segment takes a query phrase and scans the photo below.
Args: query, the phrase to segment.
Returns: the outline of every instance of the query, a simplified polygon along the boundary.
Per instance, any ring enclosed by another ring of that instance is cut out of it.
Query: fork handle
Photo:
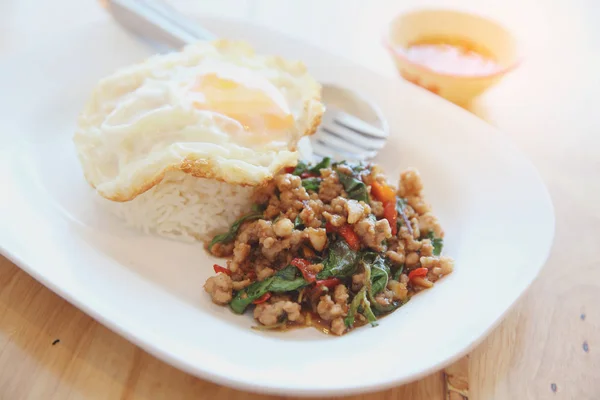
[[[113,15],[118,20],[125,26],[134,31],[143,37],[162,42],[175,47],[181,47],[187,44],[200,40],[211,40],[216,38],[215,35],[202,27],[195,21],[185,16],[161,0],[108,0],[108,9]]]

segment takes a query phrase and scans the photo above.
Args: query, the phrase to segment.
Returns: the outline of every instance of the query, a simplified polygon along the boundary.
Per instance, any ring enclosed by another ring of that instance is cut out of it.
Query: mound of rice
[[[170,171],[165,174],[165,178],[157,185],[130,201],[120,203],[102,199],[108,209],[130,227],[169,238],[188,242],[211,239],[214,234],[227,231],[232,223],[243,214],[249,212],[252,204],[251,197],[254,188],[230,184],[210,179],[197,178],[180,171]]]

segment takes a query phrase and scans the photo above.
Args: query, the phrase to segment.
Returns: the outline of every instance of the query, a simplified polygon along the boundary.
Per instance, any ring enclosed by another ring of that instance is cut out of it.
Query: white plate
[[[356,88],[379,104],[390,121],[392,138],[379,159],[394,181],[403,167],[417,166],[425,179],[426,193],[447,232],[445,252],[457,260],[455,272],[396,312],[382,320],[377,328],[362,327],[343,337],[328,337],[311,328],[284,333],[261,333],[249,328],[253,323],[250,316],[241,317],[211,303],[201,286],[212,273],[212,261],[199,245],[188,245],[143,235],[125,228],[95,207],[94,194],[83,179],[71,140],[77,115],[96,80],[118,67],[147,57],[149,50],[111,24],[92,25],[46,43],[35,50],[4,61],[0,66],[1,110],[0,129],[0,242],[3,253],[38,280],[98,320],[160,358],[188,372],[219,383],[243,389],[293,395],[331,395],[376,390],[413,380],[438,369],[465,353],[493,327],[538,274],[548,254],[554,231],[553,209],[547,192],[533,166],[503,135],[472,116],[426,92],[396,80],[388,80],[347,61],[269,31],[244,24],[212,20],[205,24],[222,36],[245,37],[261,49],[305,60],[319,80]]]

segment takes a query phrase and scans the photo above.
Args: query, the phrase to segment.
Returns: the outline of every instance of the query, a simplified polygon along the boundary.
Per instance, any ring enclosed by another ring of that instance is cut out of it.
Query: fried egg
[[[245,42],[215,41],[189,45],[179,52],[154,56],[143,62],[120,70],[98,83],[79,118],[74,140],[86,179],[102,197],[115,201],[129,201],[159,183],[167,171],[179,170],[197,177],[214,179],[233,184],[256,186],[270,180],[277,171],[297,163],[298,155],[296,149],[298,140],[316,130],[324,110],[321,100],[321,88],[302,63],[271,56],[257,55]]]

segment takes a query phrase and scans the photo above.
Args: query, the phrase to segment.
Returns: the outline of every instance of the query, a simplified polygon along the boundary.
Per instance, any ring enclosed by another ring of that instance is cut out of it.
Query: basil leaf
[[[367,188],[365,184],[361,180],[354,177],[350,175],[345,174],[338,171],[338,175],[340,183],[342,184],[349,197],[350,198],[359,201],[369,202],[369,198]]]
[[[256,211],[252,213],[244,216],[235,221],[227,232],[214,236],[208,247],[208,250],[211,251],[212,247],[217,243],[227,243],[233,241],[239,229],[244,222],[259,219],[263,217],[262,211]]]
[[[363,313],[372,326],[377,326],[376,322],[376,318],[371,308],[371,304],[379,315],[392,311],[400,306],[398,303],[394,302],[386,306],[379,304],[374,297],[377,292],[374,291],[373,282],[379,282],[380,285],[385,277],[385,281],[384,285],[387,285],[387,280],[388,272],[383,276],[379,265],[372,269],[372,264],[362,262],[365,274],[366,292],[365,300],[363,302]],[[381,289],[375,289],[381,291],[385,286],[381,286]],[[378,254],[377,258],[381,258]]]
[[[371,280],[371,291],[373,295],[375,295],[383,290],[387,285],[390,274],[390,269],[385,260],[380,254],[372,251],[366,251],[361,254],[361,263],[364,269],[365,268],[369,267]]]
[[[242,314],[249,305],[255,300],[259,298],[268,292],[272,292],[279,293],[293,291],[308,285],[308,282],[298,275],[299,272],[297,268],[289,265],[279,271],[274,275],[262,281],[258,281],[239,291],[230,303],[230,307],[235,313]]]
[[[405,302],[393,302],[387,306],[383,306],[375,302],[373,305],[373,313],[378,316],[386,314],[391,312],[399,308],[408,302],[410,298],[407,298]]]
[[[320,280],[332,277],[342,278],[349,277],[355,273],[357,266],[359,257],[357,252],[353,251],[345,241],[339,240],[329,246],[329,252],[326,259],[323,263],[324,267],[322,271],[316,276]]]
[[[300,160],[292,173],[294,175],[299,176],[303,173],[308,171],[308,166],[304,161]]]
[[[433,255],[438,257],[441,253],[443,248],[443,239],[441,238],[436,238],[433,232],[430,231],[427,236],[431,241],[433,246]]]
[[[362,306],[363,310],[362,314],[366,317],[373,327],[377,326],[376,319],[371,308],[371,300],[376,307],[378,304],[375,300],[372,291],[372,279],[371,268],[369,264],[363,263],[364,270],[365,274],[365,280],[366,284],[363,286],[367,288],[366,289],[364,298],[362,300]]]
[[[294,221],[294,229],[299,229],[303,227],[304,225],[304,224],[300,216],[300,214],[298,214]]]
[[[308,283],[303,277],[299,277],[292,280],[287,280],[280,278],[275,278],[272,282],[269,287],[269,291],[278,293],[294,291],[308,285]]]
[[[368,264],[370,268],[371,274],[371,293],[373,297],[380,292],[386,287],[391,273],[390,269],[385,260],[385,259],[378,254],[373,252],[365,252],[362,257],[362,261],[363,265]]]
[[[292,265],[289,265],[279,271],[274,275],[276,278],[280,278],[284,280],[291,280],[295,279],[298,275],[299,271],[298,268],[297,268]]]
[[[249,305],[255,300],[259,298],[268,292],[269,285],[272,284],[273,276],[262,281],[258,281],[239,291],[229,304],[231,309],[238,314],[242,314]]]
[[[393,280],[400,281],[400,277],[403,272],[403,271],[405,267],[403,263],[394,273],[393,276]]]
[[[291,174],[298,176],[302,175],[304,173],[310,173],[320,175],[320,169],[324,169],[329,167],[331,163],[331,159],[328,157],[324,157],[320,162],[315,165],[311,167],[303,161],[299,161],[294,170]]]
[[[306,178],[302,180],[302,185],[307,191],[311,191],[318,192],[320,186],[321,180],[322,179],[314,177],[310,177],[312,178]]]
[[[336,168],[340,165],[344,165],[352,170],[354,174],[359,175],[366,171],[370,170],[369,166],[362,163],[363,162],[358,162],[352,163],[345,160],[340,161],[332,163],[331,166],[332,168]]]
[[[362,304],[363,306],[363,314],[367,319],[371,325],[373,327],[374,327],[378,326],[377,319],[377,318],[374,314],[371,308],[371,305],[368,299],[365,297]],[[376,301],[375,304],[377,304]]]
[[[320,169],[324,169],[329,167],[331,163],[331,159],[328,157],[324,157],[321,161],[309,170],[312,173],[316,174],[320,174]]]
[[[348,313],[344,320],[346,327],[352,327],[355,321],[355,316],[358,310],[358,308],[362,303],[365,298],[366,290],[366,286],[363,286],[353,299],[349,307]]]

